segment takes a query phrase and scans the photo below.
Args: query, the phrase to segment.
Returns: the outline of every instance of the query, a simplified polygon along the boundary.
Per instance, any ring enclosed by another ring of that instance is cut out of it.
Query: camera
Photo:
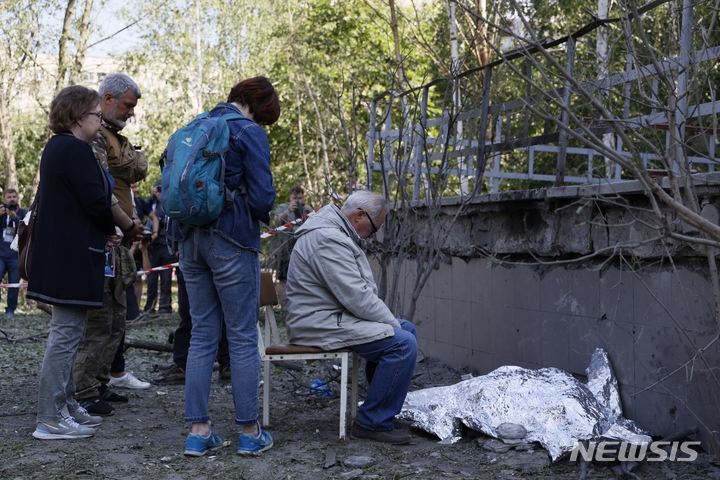
[[[4,203],[3,205],[6,210],[13,211],[17,211],[18,209],[18,205],[16,204],[10,204]]]
[[[304,211],[305,205],[302,203],[298,203],[295,210],[296,216],[299,218],[303,216],[304,215]]]
[[[146,245],[151,243],[152,241],[152,235],[153,233],[152,226],[147,224],[144,227],[143,236],[141,240],[141,243]]]

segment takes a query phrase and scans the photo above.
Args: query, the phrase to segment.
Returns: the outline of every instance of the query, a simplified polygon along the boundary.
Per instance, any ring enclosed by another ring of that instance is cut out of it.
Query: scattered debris
[[[326,469],[330,468],[336,465],[336,453],[334,449],[332,448],[327,448],[326,452],[325,453],[325,462],[323,468]]]
[[[509,451],[512,447],[500,441],[494,439],[490,439],[484,443],[482,449],[495,453],[505,453]]]
[[[504,443],[516,445],[522,443],[527,434],[527,430],[521,425],[510,423],[502,423],[497,428],[497,432],[498,436]]]
[[[349,468],[353,467],[360,468],[367,468],[375,464],[377,462],[373,458],[366,456],[351,456],[346,458],[342,465]]]
[[[344,480],[350,480],[358,478],[363,475],[364,471],[360,469],[356,469],[349,472],[347,472],[340,474],[340,478]]]
[[[303,363],[301,372],[273,367],[270,374],[274,376],[271,398],[272,424],[267,427],[276,445],[251,461],[236,454],[237,427],[234,421],[232,398],[215,373],[211,382],[210,403],[213,428],[228,446],[201,458],[186,457],[182,454],[189,427],[185,421],[184,385],[154,386],[149,389],[128,392],[129,403],[116,405],[115,416],[104,418],[95,436],[79,443],[72,441],[52,443],[33,441],[31,435],[35,426],[37,402],[37,378],[44,351],[44,342],[5,342],[0,333],[0,420],[2,426],[0,478],[79,478],[78,471],[86,471],[85,478],[187,478],[200,475],[210,478],[237,478],[250,475],[254,478],[295,479],[346,478],[357,480],[397,479],[420,480],[441,478],[491,480],[524,478],[536,480],[577,479],[582,467],[581,463],[564,460],[552,463],[539,443],[502,444],[511,448],[503,454],[481,448],[492,438],[474,429],[461,432],[469,440],[440,446],[436,437],[416,428],[410,428],[412,439],[409,445],[393,446],[350,439],[338,441],[338,378],[329,362]],[[715,456],[700,452],[695,462],[643,462],[632,471],[644,480],[669,478],[668,473],[684,480],[720,479],[720,463]],[[459,381],[461,372],[434,358],[426,357],[415,366],[413,389],[453,385]],[[171,355],[132,348],[126,357],[127,367],[144,380],[154,377],[155,365],[170,365]],[[50,317],[26,315],[14,323],[0,325],[12,338],[21,338],[45,330]],[[153,341],[166,340],[167,332],[177,327],[177,319],[166,318],[133,327],[133,336]],[[585,465],[587,480],[617,480],[613,462],[589,462]],[[307,387],[316,378],[331,379],[335,397],[311,396]],[[342,461],[354,456],[371,457],[375,463],[369,468],[342,465]],[[529,424],[509,419],[495,423],[495,428],[504,422],[525,426],[531,436]],[[361,367],[360,386],[361,398],[365,383]]]

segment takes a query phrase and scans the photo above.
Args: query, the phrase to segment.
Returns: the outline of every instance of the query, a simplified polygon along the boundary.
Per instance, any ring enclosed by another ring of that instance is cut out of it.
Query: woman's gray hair
[[[131,91],[139,100],[141,97],[141,92],[138,86],[128,75],[121,73],[112,73],[105,76],[100,85],[98,92],[102,98],[106,93],[110,93],[114,98],[118,99],[124,96],[127,91]]]
[[[345,213],[349,214],[357,210],[362,210],[368,213],[373,218],[378,218],[382,212],[387,206],[387,200],[382,196],[373,192],[365,190],[361,190],[353,193],[347,198],[341,210]]]

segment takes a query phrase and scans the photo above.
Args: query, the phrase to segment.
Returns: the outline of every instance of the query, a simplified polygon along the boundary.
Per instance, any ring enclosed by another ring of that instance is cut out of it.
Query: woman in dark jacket
[[[72,374],[78,346],[86,326],[88,309],[102,307],[106,242],[119,244],[121,234],[114,224],[111,208],[112,179],[99,165],[89,144],[101,134],[100,98],[96,91],[80,86],[64,88],[51,103],[49,125],[54,134],[43,151],[40,170],[42,181],[37,195],[39,200],[27,297],[54,305],[49,336],[40,376],[37,427],[32,436],[42,439],[82,438],[92,436],[102,419],[88,414],[73,398],[75,387]]]

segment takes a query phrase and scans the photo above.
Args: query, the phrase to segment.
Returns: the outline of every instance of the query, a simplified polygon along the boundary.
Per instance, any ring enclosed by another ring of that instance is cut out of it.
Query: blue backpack
[[[227,122],[232,120],[249,119],[237,113],[231,113],[221,116],[209,117],[209,112],[204,112],[184,127],[177,130],[170,138],[167,147],[160,160],[162,175],[161,202],[167,216],[181,223],[198,226],[210,224],[232,205],[226,205],[226,201],[232,202],[231,195],[227,194],[224,180],[225,174],[225,159],[229,146],[229,130]]]

